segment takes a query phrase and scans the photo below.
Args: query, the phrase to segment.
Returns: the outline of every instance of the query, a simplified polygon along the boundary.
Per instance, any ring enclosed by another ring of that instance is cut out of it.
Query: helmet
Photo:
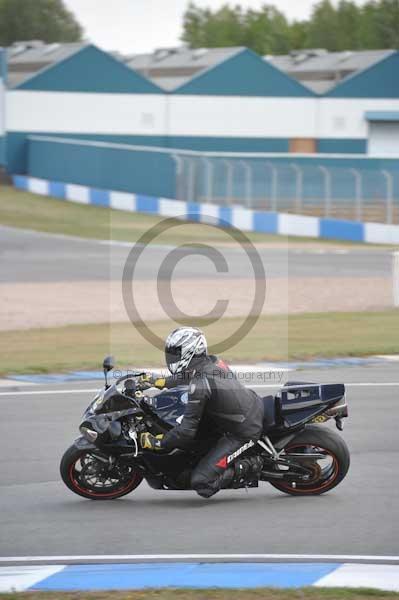
[[[204,333],[199,329],[192,327],[182,327],[172,331],[166,339],[165,348],[165,356],[167,365],[169,370],[172,374],[176,374],[188,368],[193,358],[207,355],[207,343]]]

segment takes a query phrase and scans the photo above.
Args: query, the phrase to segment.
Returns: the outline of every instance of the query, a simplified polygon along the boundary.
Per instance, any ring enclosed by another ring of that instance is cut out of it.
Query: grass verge
[[[128,591],[118,592],[34,592],[12,593],[1,594],[2,600],[385,600],[390,599],[395,600],[399,598],[399,593],[393,592],[385,592],[369,589],[355,589],[335,588],[327,589],[305,588],[294,590],[283,590],[264,588],[249,590],[225,590],[221,589],[213,590],[189,590],[169,588],[162,590]]]
[[[131,213],[100,207],[83,205],[21,191],[10,186],[0,185],[0,224],[8,226],[93,239],[111,239],[117,241],[137,241],[144,232],[165,218],[135,213]],[[157,238],[153,243],[166,244],[178,244],[192,242],[235,243],[223,229],[196,223],[189,223],[176,220],[177,227],[169,230]],[[311,243],[320,243],[353,245],[349,242],[343,242],[310,238],[292,237],[252,233],[247,233],[248,238],[254,243]]]
[[[358,356],[377,354],[399,354],[399,310],[389,310],[384,312],[302,314],[298,315],[261,317],[251,332],[223,355],[228,360],[234,362],[255,362],[265,360],[309,359],[317,357]],[[162,351],[155,348],[141,336],[138,330],[130,324],[120,323],[111,326],[107,324],[79,325],[55,328],[11,331],[0,332],[0,346],[4,349],[0,365],[0,374],[60,372],[69,370],[98,368],[104,355],[111,353],[117,357],[119,366],[157,366],[165,364]],[[195,323],[204,329],[211,344],[215,344],[237,330],[243,320],[231,317],[211,325],[201,322]],[[150,322],[151,330],[164,339],[174,325],[171,321]]]
[[[94,239],[110,239],[120,241],[137,241],[144,232],[165,218],[137,213],[130,213],[101,207],[82,205],[74,203],[36,195],[18,190],[8,186],[0,186],[0,223],[9,226]],[[173,244],[197,241],[220,242],[225,243],[231,240],[223,230],[197,223],[188,224],[175,220],[180,226],[170,230],[157,239],[155,243]],[[250,240],[264,242],[281,240],[280,236],[273,236],[257,234],[249,234]]]

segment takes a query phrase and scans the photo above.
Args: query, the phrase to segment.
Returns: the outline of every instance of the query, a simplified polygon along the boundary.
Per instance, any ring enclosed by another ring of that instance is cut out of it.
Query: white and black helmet
[[[171,373],[176,374],[188,368],[193,358],[207,355],[207,343],[204,333],[199,329],[192,327],[181,327],[171,332],[167,338],[165,344],[165,353],[166,363]]]

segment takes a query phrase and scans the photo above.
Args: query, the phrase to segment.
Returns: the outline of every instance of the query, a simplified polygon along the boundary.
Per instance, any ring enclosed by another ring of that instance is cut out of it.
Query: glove
[[[163,433],[156,436],[153,435],[149,432],[145,432],[140,435],[140,444],[143,449],[155,451],[162,450],[162,445]]]
[[[138,380],[138,387],[142,390],[148,389],[154,386],[154,381],[152,376],[150,373],[146,373],[148,374],[141,375]]]
[[[146,374],[141,376],[138,381],[141,388],[142,389],[148,389],[151,387],[155,387],[159,389],[163,389],[165,386],[165,382],[166,384],[165,378],[157,378],[154,374],[148,373]]]

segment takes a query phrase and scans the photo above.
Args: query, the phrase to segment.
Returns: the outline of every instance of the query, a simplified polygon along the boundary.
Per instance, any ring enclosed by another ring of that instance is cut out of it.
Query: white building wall
[[[169,125],[168,134],[175,136],[251,137],[256,138],[279,138],[316,137],[316,108],[318,100],[311,98],[263,98],[256,97],[171,95],[169,99]]]
[[[387,99],[339,98],[319,98],[318,114],[316,121],[317,138],[360,139],[366,139],[368,136],[368,123],[365,117],[365,113],[369,111],[399,111],[399,99]]]
[[[164,135],[166,119],[166,96],[160,95],[145,95],[55,92],[15,91],[7,91],[7,125],[8,131],[63,133],[70,133],[136,135]]]
[[[369,127],[364,114],[369,111],[399,111],[399,99],[277,98],[198,96],[184,95],[116,94],[51,92],[11,90],[6,92],[5,110],[7,131],[14,132],[72,133],[114,135],[168,136],[259,138],[280,138],[284,139],[301,138],[324,139],[367,139]],[[0,81],[0,137],[4,130],[1,83]]]

